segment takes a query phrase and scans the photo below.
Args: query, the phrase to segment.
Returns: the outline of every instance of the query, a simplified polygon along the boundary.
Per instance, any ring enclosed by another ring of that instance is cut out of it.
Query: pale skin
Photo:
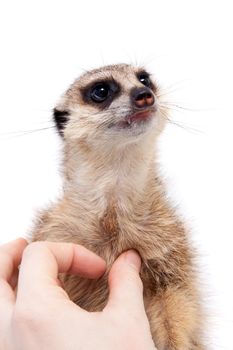
[[[24,239],[20,238],[0,247],[0,350],[92,350],[96,349],[107,350],[156,350],[151,335],[148,321],[143,304],[143,288],[139,274],[141,263],[139,255],[135,251],[130,250],[120,255],[113,265],[109,274],[109,299],[105,308],[100,312],[90,313],[82,309],[71,301],[58,280],[58,272],[70,273],[89,278],[98,278],[105,272],[106,266],[104,260],[82,246],[66,243],[37,242],[28,245]],[[21,266],[18,274],[18,265]]]

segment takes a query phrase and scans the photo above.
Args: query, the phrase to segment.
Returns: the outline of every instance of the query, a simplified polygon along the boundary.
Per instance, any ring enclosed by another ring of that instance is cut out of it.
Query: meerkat
[[[87,72],[77,79],[63,95],[54,110],[54,121],[64,144],[63,163],[64,187],[62,198],[40,215],[32,234],[32,241],[46,240],[51,241],[73,242],[84,246],[104,258],[109,269],[115,260],[124,250],[133,249],[139,252],[142,260],[141,277],[144,288],[144,302],[154,342],[158,350],[202,350],[202,316],[196,279],[193,249],[189,242],[187,229],[167,199],[163,182],[158,173],[156,150],[156,140],[166,124],[168,112],[162,103],[158,86],[149,73],[144,69],[125,64],[107,66]],[[97,280],[90,280],[71,275],[62,276],[63,285],[71,299],[80,306],[89,311],[99,311],[103,309],[108,299],[107,273]]]

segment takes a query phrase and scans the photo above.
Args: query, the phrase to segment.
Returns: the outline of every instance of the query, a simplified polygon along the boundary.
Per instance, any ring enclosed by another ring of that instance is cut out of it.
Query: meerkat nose
[[[132,102],[135,108],[144,108],[149,107],[153,105],[155,100],[154,97],[154,96],[150,89],[146,88],[137,88],[133,90],[131,96]]]

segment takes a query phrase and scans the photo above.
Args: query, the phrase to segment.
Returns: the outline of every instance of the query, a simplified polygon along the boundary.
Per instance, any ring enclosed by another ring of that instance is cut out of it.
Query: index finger
[[[0,296],[1,310],[6,313],[7,310],[3,311],[3,307],[7,308],[7,304],[13,305],[15,298],[15,294],[11,284],[11,279],[18,266],[20,263],[23,251],[27,245],[27,240],[20,238],[6,244],[0,246]]]
[[[9,282],[15,268],[17,268],[20,263],[23,251],[27,245],[27,241],[23,238],[18,238],[18,239],[0,246],[0,278],[1,278]]]
[[[57,280],[58,274],[63,272],[75,274],[87,278],[99,278],[105,271],[106,265],[104,260],[92,252],[82,246],[69,243],[39,242],[36,242],[30,244],[25,250],[22,259],[20,270],[18,288],[18,298],[28,301],[29,298],[37,298],[43,296],[52,290],[53,294],[60,295],[61,289]]]

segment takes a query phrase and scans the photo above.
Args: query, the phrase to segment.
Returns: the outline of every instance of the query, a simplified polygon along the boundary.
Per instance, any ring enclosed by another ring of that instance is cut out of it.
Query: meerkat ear
[[[59,110],[56,108],[54,108],[53,111],[53,119],[56,125],[58,131],[61,136],[63,136],[65,127],[69,119],[69,115],[70,115],[68,111],[64,110]]]

